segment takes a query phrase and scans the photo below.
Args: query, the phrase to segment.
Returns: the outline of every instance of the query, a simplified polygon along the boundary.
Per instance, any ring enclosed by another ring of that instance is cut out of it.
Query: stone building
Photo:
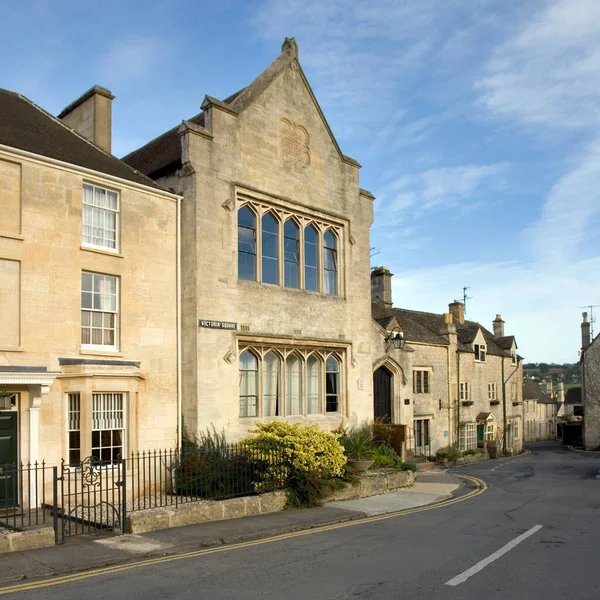
[[[561,402],[548,393],[543,391],[541,387],[536,381],[529,379],[523,379],[523,442],[531,442],[553,440],[557,438],[557,417]]]
[[[222,101],[206,95],[199,113],[125,157],[124,161],[160,184],[183,195],[182,244],[183,415],[188,433],[194,435],[211,425],[237,439],[258,422],[277,419],[316,424],[328,429],[373,418],[372,375],[373,336],[369,292],[369,232],[373,217],[373,195],[359,187],[359,163],[342,153],[299,63],[296,41],[286,38],[280,56],[248,86]]]
[[[583,437],[585,449],[596,450],[600,448],[600,334],[591,340],[590,330],[591,325],[588,319],[587,313],[583,313],[583,319],[581,327],[582,337],[582,344],[580,361],[582,366],[582,378],[581,395],[583,406]]]
[[[177,444],[177,238],[178,198],[110,154],[110,92],[95,87],[63,112],[63,123],[20,95],[0,89],[0,428],[0,464],[45,460],[49,465],[77,463],[89,455],[108,462],[137,450]],[[82,133],[96,144],[73,132],[65,123],[85,129]]]
[[[504,335],[504,322],[498,314],[493,323],[493,334],[478,323],[465,320],[463,303],[455,301],[449,304],[449,313],[439,314],[393,308],[391,293],[391,274],[384,266],[372,271],[372,312],[374,320],[382,327],[397,326],[402,333],[406,344],[398,361],[402,365],[405,382],[403,404],[406,414],[400,422],[409,424],[416,451],[425,454],[433,454],[438,448],[457,443],[462,450],[473,449],[495,440],[501,447],[505,442],[508,451],[519,452],[522,446],[522,364],[514,337]]]

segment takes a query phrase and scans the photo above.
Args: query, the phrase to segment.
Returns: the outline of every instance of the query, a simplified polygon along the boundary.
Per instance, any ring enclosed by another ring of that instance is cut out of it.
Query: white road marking
[[[470,568],[446,582],[445,585],[456,586],[464,582],[469,578],[485,568],[487,566],[514,548],[523,541],[534,534],[542,528],[542,525],[536,525],[526,532],[520,535],[486,558],[480,561]]]

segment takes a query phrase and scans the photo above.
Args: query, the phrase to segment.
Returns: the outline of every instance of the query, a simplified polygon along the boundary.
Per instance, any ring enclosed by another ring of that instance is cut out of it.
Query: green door
[[[6,508],[15,506],[18,500],[17,493],[17,482],[18,480],[16,471],[17,461],[17,412],[2,411],[0,414],[0,508]]]
[[[478,424],[477,427],[477,439],[478,443],[479,441],[483,442],[484,438],[484,425],[482,424]]]

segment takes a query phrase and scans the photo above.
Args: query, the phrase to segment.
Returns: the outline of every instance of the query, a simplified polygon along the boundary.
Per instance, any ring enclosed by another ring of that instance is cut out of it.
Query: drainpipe
[[[177,301],[176,305],[177,317],[177,447],[181,451],[182,437],[182,333],[181,310],[181,260],[182,256],[181,233],[181,209],[182,195],[177,198],[177,231],[176,254],[177,252],[176,285]]]
[[[456,427],[456,437],[455,442],[459,445],[460,437],[460,402],[461,404],[460,395],[460,353],[458,348],[456,352],[457,356],[457,410],[456,408],[457,413],[456,420],[457,418]]]
[[[505,368],[504,366],[505,358],[503,355],[502,357],[501,369],[502,381],[503,409],[503,454],[506,455],[507,445],[507,425],[506,402],[506,391]]]

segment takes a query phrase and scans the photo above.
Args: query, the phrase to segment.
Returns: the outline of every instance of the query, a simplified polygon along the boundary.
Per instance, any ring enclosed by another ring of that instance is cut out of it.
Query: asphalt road
[[[453,471],[473,475],[487,482],[489,490],[474,498],[443,508],[276,541],[102,575],[54,586],[19,592],[13,595],[34,599],[88,600],[105,599],[149,600],[168,599],[308,599],[331,600],[354,599],[524,599],[570,599],[577,600],[600,599],[600,485],[600,454],[571,453],[554,444],[537,444],[529,456],[491,461]]]

